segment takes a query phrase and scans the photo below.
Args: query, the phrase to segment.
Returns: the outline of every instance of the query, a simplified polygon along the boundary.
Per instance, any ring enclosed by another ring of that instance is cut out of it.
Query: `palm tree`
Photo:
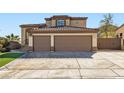
[[[100,21],[102,28],[103,26],[103,31],[100,33],[105,32],[105,35],[107,39],[108,37],[109,28],[112,24],[113,26],[113,18],[112,20],[113,16],[110,14],[106,14],[105,16],[104,14],[104,19]]]
[[[119,27],[115,25],[109,25],[107,29],[109,30],[105,31],[106,26],[103,26],[99,27],[98,37],[103,38],[107,38],[105,37],[110,38],[115,38],[116,36],[116,31],[115,30]],[[107,35],[106,36],[106,34],[107,34]]]
[[[14,35],[13,32],[11,35],[7,35],[6,38],[10,41],[19,41],[20,39],[18,35]]]

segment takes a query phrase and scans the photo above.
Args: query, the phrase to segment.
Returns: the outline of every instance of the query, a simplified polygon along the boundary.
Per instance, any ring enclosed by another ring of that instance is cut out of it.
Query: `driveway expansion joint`
[[[120,77],[120,75],[112,69],[111,69],[113,73],[114,73]]]
[[[77,63],[79,67],[78,69],[80,76],[81,79],[82,77],[81,72],[80,71],[81,67],[79,63],[77,58],[75,57]],[[75,54],[75,56],[76,56],[76,55]]]
[[[108,58],[103,58],[107,61],[110,62],[114,65],[117,65],[120,69],[121,67],[120,66],[114,63],[110,60],[106,59]]]

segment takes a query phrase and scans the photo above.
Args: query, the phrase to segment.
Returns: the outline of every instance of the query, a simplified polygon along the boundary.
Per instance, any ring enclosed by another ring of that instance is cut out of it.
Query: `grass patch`
[[[14,60],[24,54],[22,53],[15,53],[8,52],[4,53],[0,53],[0,67],[4,66],[4,65],[9,63],[10,62]]]
[[[5,53],[0,52],[0,56],[1,55]]]

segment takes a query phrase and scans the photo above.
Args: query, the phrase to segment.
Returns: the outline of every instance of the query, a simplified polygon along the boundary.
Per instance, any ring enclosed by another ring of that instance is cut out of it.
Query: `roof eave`
[[[31,30],[31,29],[27,31],[30,33],[98,33],[98,30],[65,30],[61,31],[57,30],[37,30],[39,29],[35,30]]]
[[[42,24],[23,24],[18,26],[22,28],[29,27],[36,27],[45,26],[47,24],[44,23]]]
[[[124,26],[124,24],[123,24],[115,30],[117,32],[120,28]]]

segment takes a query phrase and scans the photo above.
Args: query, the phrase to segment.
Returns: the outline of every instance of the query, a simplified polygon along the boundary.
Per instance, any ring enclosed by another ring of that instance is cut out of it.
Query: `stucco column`
[[[25,41],[26,37],[25,39],[26,32],[26,28],[21,28],[21,44],[24,45],[25,45]]]
[[[124,50],[124,37],[122,37],[121,40],[121,50]]]
[[[54,51],[54,35],[51,35],[51,51]]]
[[[28,44],[28,50],[31,51],[33,50],[33,36],[31,35],[29,35],[29,37],[28,41],[29,39]]]
[[[92,50],[95,51],[97,50],[97,34],[93,34],[92,37]]]
[[[52,20],[52,26],[56,26],[56,20]]]
[[[66,25],[69,26],[70,24],[70,20],[68,18],[66,21]]]

